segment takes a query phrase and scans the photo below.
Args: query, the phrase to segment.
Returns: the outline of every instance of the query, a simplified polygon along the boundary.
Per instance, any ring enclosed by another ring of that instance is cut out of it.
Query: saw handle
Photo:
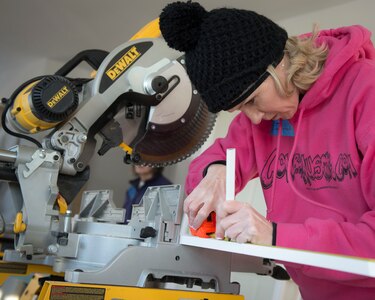
[[[99,67],[109,52],[107,51],[95,49],[91,49],[89,50],[85,50],[80,52],[70,60],[58,70],[55,74],[56,75],[65,76],[68,74],[76,67],[82,62],[87,62],[94,70],[98,70]]]

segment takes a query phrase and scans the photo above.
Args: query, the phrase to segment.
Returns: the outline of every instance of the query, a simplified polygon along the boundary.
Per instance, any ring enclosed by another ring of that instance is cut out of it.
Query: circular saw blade
[[[214,127],[216,119],[216,114],[209,112],[205,103],[201,100],[199,96],[193,96],[189,107],[183,116],[177,120],[168,124],[157,124],[149,123],[146,131],[144,135],[133,147],[133,156],[136,163],[156,167],[162,167],[177,163],[189,157],[194,153],[202,146],[209,136]]]

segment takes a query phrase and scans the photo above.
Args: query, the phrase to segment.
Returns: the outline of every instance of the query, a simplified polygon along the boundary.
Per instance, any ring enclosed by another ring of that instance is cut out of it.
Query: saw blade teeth
[[[209,112],[207,106],[202,100],[193,103],[188,114],[189,118],[184,120],[184,125],[182,127],[175,123],[171,123],[169,127],[165,127],[158,130],[153,129],[146,132],[141,140],[133,147],[133,151],[138,154],[138,159],[137,164],[147,165],[153,167],[164,167],[178,163],[190,157],[202,147],[209,137],[215,125],[217,114]]]

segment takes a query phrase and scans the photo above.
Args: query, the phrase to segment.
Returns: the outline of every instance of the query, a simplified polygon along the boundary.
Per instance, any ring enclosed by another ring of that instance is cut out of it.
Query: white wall
[[[363,25],[375,33],[375,21],[374,16],[375,2],[372,0],[357,0],[327,9],[311,13],[301,15],[277,22],[287,30],[290,35],[293,35],[311,31],[313,23],[317,23],[321,29],[336,28],[336,27],[353,25],[358,24]],[[374,36],[372,40],[374,41]]]

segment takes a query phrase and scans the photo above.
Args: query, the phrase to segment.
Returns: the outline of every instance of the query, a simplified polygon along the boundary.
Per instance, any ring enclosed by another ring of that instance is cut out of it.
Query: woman
[[[375,50],[370,39],[371,33],[360,25],[323,31],[296,37],[288,37],[286,31],[270,20],[252,11],[223,8],[208,12],[197,3],[176,2],[165,7],[160,17],[160,29],[169,46],[185,53],[186,67],[190,78],[210,110],[216,112],[223,110],[240,112],[231,123],[226,138],[219,139],[191,164],[186,182],[187,197],[184,206],[191,227],[197,229],[213,210],[217,213],[216,238],[227,237],[241,243],[246,242],[372,258],[375,258],[375,182],[374,178],[375,132],[375,60]],[[289,274],[299,286],[303,299],[370,299],[375,296],[375,279],[357,275],[306,266],[285,263]],[[225,202],[225,154],[227,148],[237,148],[236,173],[236,193],[240,192],[251,179],[259,175],[267,206],[266,219],[249,205],[235,201]]]

